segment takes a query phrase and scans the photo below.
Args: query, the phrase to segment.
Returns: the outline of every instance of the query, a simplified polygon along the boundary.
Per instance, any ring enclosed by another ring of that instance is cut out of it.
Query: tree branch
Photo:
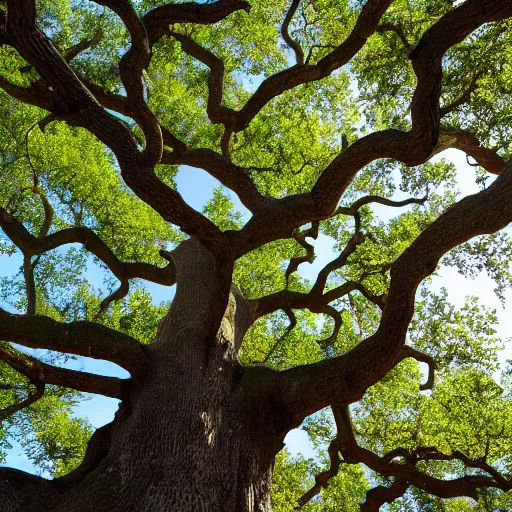
[[[330,442],[328,449],[328,453],[330,461],[330,465],[328,469],[319,473],[320,474],[315,475],[315,484],[299,498],[295,510],[300,510],[317,495],[321,492],[322,488],[326,488],[332,478],[338,474],[342,462],[339,456],[339,451],[340,449],[338,436]]]
[[[94,0],[99,4],[106,6],[118,15],[130,34],[131,46],[119,61],[119,68],[121,81],[126,92],[127,99],[130,104],[134,118],[139,125],[146,139],[146,146],[143,152],[144,165],[150,168],[154,167],[161,159],[163,148],[162,136],[157,118],[149,108],[144,97],[143,71],[148,68],[151,58],[151,47],[144,24],[131,4],[129,0]]]
[[[428,198],[428,193],[422,198],[410,198],[400,201],[396,201],[376,195],[372,195],[364,196],[358,199],[349,207],[339,206],[333,215],[334,216],[341,214],[355,216],[360,208],[365,205],[373,203],[376,203],[392,207],[401,207],[413,204],[417,204],[421,205],[425,203]]]
[[[109,269],[122,283],[134,278],[139,278],[165,285],[173,285],[176,279],[174,265],[168,258],[168,264],[164,267],[159,267],[143,262],[123,262],[118,259],[113,252],[94,231],[85,227],[66,228],[38,239],[28,231],[23,224],[7,212],[4,208],[0,207],[0,226],[5,233],[27,258],[47,252],[67,244],[80,243],[90,252],[103,262]]]
[[[438,145],[433,154],[436,154],[449,148],[453,148],[458,149],[470,156],[485,170],[493,174],[499,174],[507,163],[494,149],[483,147],[480,142],[474,134],[460,129],[453,129],[441,128]]]
[[[390,287],[379,327],[375,333],[346,354],[338,357],[276,373],[274,384],[287,410],[293,418],[290,429],[299,425],[304,417],[331,404],[347,404],[359,400],[368,388],[377,382],[404,357],[404,346],[408,327],[414,313],[415,293],[422,280],[434,271],[441,257],[451,249],[475,236],[492,233],[504,227],[512,221],[512,204],[509,199],[512,192],[512,164],[508,164],[496,180],[485,190],[463,199],[451,207],[419,235],[416,239],[391,266],[391,278]]]
[[[63,56],[66,61],[69,62],[75,58],[81,53],[98,45],[103,37],[103,31],[101,27],[98,27],[94,33],[93,37],[89,38],[86,37],[65,51],[63,52]],[[32,68],[32,66],[27,66],[20,68],[20,73],[25,73],[29,72]]]
[[[244,130],[263,107],[273,98],[299,85],[324,78],[347,63],[361,48],[376,29],[380,19],[393,0],[369,0],[362,9],[355,26],[351,33],[344,42],[314,65],[297,65],[275,74],[265,79],[241,110],[237,111],[218,105],[214,117],[210,116],[211,122],[223,124],[228,132],[238,132]]]
[[[296,64],[300,66],[304,65],[304,53],[302,48],[299,42],[294,40],[291,36],[289,32],[289,26],[300,4],[300,0],[292,0],[292,1],[283,21],[281,27],[281,35],[283,39],[286,43],[293,51],[295,55]]]
[[[348,281],[337,287],[324,291],[329,275],[334,271],[343,267],[359,245],[363,243],[367,237],[360,232],[360,219],[359,210],[362,206],[374,202],[394,207],[398,207],[413,204],[423,204],[427,199],[427,194],[423,199],[411,198],[400,201],[395,201],[375,195],[368,195],[357,200],[349,207],[339,207],[333,215],[341,214],[354,216],[355,222],[355,232],[337,258],[328,263],[319,273],[315,282],[309,293],[293,292],[285,290],[257,299],[249,301],[250,307],[253,313],[254,320],[283,308],[307,308],[314,313],[323,313],[332,317],[335,323],[333,335],[323,342],[330,342],[337,333],[340,326],[340,320],[339,313],[327,304],[357,290],[368,300],[377,305],[380,309],[384,309],[384,296],[373,296],[361,282]],[[318,223],[314,221],[312,227],[304,232],[295,232],[294,237],[300,245],[306,249],[306,255],[301,257],[292,259],[285,273],[286,278],[296,270],[300,263],[314,260],[314,248],[304,239],[309,236],[316,238],[318,231]]]
[[[455,100],[441,108],[440,109],[440,116],[441,118],[447,115],[469,101],[472,93],[475,91],[478,86],[478,80],[482,77],[483,73],[478,71],[474,76],[472,80],[466,90]]]
[[[162,164],[175,165],[186,165],[202,169],[218,180],[225,186],[235,192],[244,206],[252,212],[256,211],[266,200],[260,193],[248,173],[250,169],[246,169],[233,163],[222,155],[208,148],[189,149],[183,142],[173,140],[174,136],[167,130],[163,128],[164,144],[176,149],[171,153],[165,150],[161,162]]]
[[[55,385],[69,388],[84,392],[100,394],[113,398],[122,399],[128,386],[127,383],[131,379],[120,379],[112,377],[108,377],[56,367],[42,362],[35,358],[14,349],[6,343],[0,342],[0,359],[17,371],[29,379],[37,387],[39,395],[30,402],[23,406],[26,407],[42,396],[45,384]]]
[[[188,234],[195,235],[221,260],[226,258],[229,250],[221,232],[212,222],[185,203],[179,193],[169,187],[156,176],[153,166],[161,157],[161,137],[158,125],[149,111],[140,101],[141,89],[139,76],[148,61],[148,51],[143,26],[131,7],[124,1],[116,4],[132,36],[132,46],[125,56],[123,84],[131,90],[129,94],[136,120],[144,131],[147,139],[146,149],[141,153],[132,132],[123,122],[103,109],[54,47],[46,35],[35,26],[35,0],[9,0],[7,29],[10,39],[22,57],[36,69],[46,84],[51,87],[51,96],[56,105],[49,105],[52,113],[72,124],[84,127],[96,136],[113,151],[118,161],[124,181],[141,199],[150,205],[167,221],[176,224]],[[133,72],[128,70],[133,64]]]
[[[181,23],[208,24],[215,24],[237,11],[242,10],[249,12],[250,8],[250,4],[244,0],[218,0],[215,2],[203,4],[192,2],[177,4],[166,4],[149,11],[143,18],[143,22],[147,33],[150,45],[153,46],[159,39],[165,35],[169,35],[169,26]]]
[[[319,222],[316,221],[312,223],[310,228],[302,232],[298,230],[294,233],[294,238],[300,246],[306,250],[306,254],[302,256],[291,259],[285,273],[286,284],[288,288],[289,276],[294,273],[298,269],[299,265],[305,262],[312,263],[315,258],[314,247],[305,239],[309,237],[316,240],[318,236]]]
[[[362,463],[386,478],[395,478],[391,488],[380,486],[367,495],[367,508],[362,507],[361,511],[378,511],[377,505],[392,501],[402,495],[410,484],[430,494],[444,498],[467,496],[477,499],[479,493],[482,488],[492,487],[507,491],[512,488],[512,482],[504,478],[492,467],[479,461],[473,461],[459,452],[455,452],[451,455],[442,454],[438,450],[427,447],[420,447],[411,453],[403,449],[396,449],[382,457],[358,445],[351,424],[349,409],[345,406],[333,409],[338,430],[339,447],[345,463],[351,464]],[[465,476],[450,480],[443,480],[429,476],[415,468],[416,464],[421,461],[438,460],[458,460],[462,461],[469,467],[476,467],[488,472],[490,476]],[[404,457],[407,463],[392,462],[395,457]]]
[[[208,85],[207,115],[214,124],[218,118],[223,118],[231,114],[231,109],[222,105],[225,67],[223,60],[218,57],[208,50],[200,45],[187,35],[173,30],[169,32],[173,38],[180,42],[184,52],[207,66],[210,70]],[[225,133],[230,133],[232,130],[226,129]]]
[[[352,144],[341,153],[324,169],[310,193],[285,197],[262,206],[241,231],[230,236],[237,258],[259,246],[274,240],[291,237],[296,228],[314,220],[323,220],[333,214],[341,196],[361,168],[378,158],[390,158],[411,166],[421,164],[430,158],[438,146],[440,125],[439,108],[442,80],[442,58],[447,49],[458,43],[484,23],[500,20],[512,16],[512,4],[498,0],[469,0],[451,10],[427,30],[410,56],[413,68],[417,77],[417,85],[411,104],[411,130],[407,132],[394,129],[385,130],[364,136]],[[369,12],[364,9],[384,7],[378,3],[366,2],[359,19]],[[379,18],[372,15],[372,21],[365,26],[373,31]]]
[[[32,381],[29,383],[35,387],[35,391],[28,394],[26,398],[17,403],[11,405],[4,408],[0,409],[0,425],[9,417],[18,412],[28,407],[40,399],[44,394],[45,387],[43,383],[36,381]],[[1,350],[2,350],[0,345],[0,361],[2,356]]]
[[[57,503],[61,500],[61,496],[56,487],[53,481],[18,470],[6,467],[0,467],[0,497],[3,512],[15,512],[33,510],[50,510]]]
[[[409,486],[408,482],[400,479],[396,479],[388,486],[380,485],[367,491],[366,495],[365,502],[360,505],[361,512],[379,512],[381,506],[387,503],[391,503],[402,496],[407,490]]]
[[[396,34],[402,43],[407,53],[409,54],[413,51],[414,47],[408,40],[405,34],[402,26],[398,24],[388,23],[380,23],[376,30],[379,33],[392,32]]]
[[[133,338],[102,325],[91,322],[84,321],[65,323],[58,322],[48,317],[40,315],[24,315],[12,314],[0,308],[0,339],[36,349],[45,349],[99,359],[104,359],[115,363],[129,371],[135,380],[142,378],[146,370],[147,362],[147,357],[142,345]]]
[[[295,327],[297,324],[297,320],[295,315],[292,309],[288,308],[284,308],[283,310],[288,317],[290,322],[282,335],[278,337],[274,344],[263,360],[259,364],[263,365],[267,363],[275,352],[279,347],[284,340]]]
[[[410,357],[415,359],[419,362],[424,363],[428,365],[428,372],[427,381],[423,384],[419,386],[421,391],[433,389],[434,383],[436,363],[434,359],[430,356],[424,353],[417,350],[410,346],[403,346],[403,360]]]

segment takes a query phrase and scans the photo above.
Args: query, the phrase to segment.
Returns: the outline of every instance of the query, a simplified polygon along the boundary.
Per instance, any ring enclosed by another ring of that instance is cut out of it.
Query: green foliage
[[[25,415],[21,423],[18,439],[30,460],[43,472],[57,477],[68,473],[79,465],[84,456],[86,444],[92,433],[91,425],[85,420],[72,416],[72,406],[76,403],[77,397],[62,395],[62,391],[55,394],[46,395],[44,399],[36,403]]]
[[[420,292],[407,343],[435,358],[437,365],[434,392],[419,392],[419,382],[425,380],[424,369],[413,359],[403,361],[351,408],[358,443],[380,454],[396,448],[435,446],[449,454],[457,449],[472,458],[484,457],[510,474],[512,441],[512,370],[498,366],[504,343],[496,334],[497,314],[470,296],[460,309],[449,303],[448,291],[433,292],[427,282]],[[405,42],[396,30],[378,30],[350,63],[325,79],[299,86],[271,100],[245,129],[232,137],[230,150],[234,163],[244,167],[263,195],[276,198],[307,192],[333,158],[364,134],[385,128],[410,128],[410,102],[416,83],[408,54],[428,28],[454,3],[444,0],[394,0],[380,25],[400,27]],[[122,261],[143,261],[163,266],[159,248],[171,249],[185,237],[125,187],[112,154],[88,131],[56,121],[41,130],[37,123],[48,113],[16,101],[0,90],[0,205],[16,216],[33,235],[39,236],[45,221],[44,198],[54,208],[50,233],[67,227],[86,226],[93,230]],[[458,197],[455,166],[442,158],[412,168],[387,160],[378,160],[361,170],[341,200],[343,207],[370,193],[396,198],[429,196],[424,204],[398,209],[371,204],[361,208],[361,230],[367,235],[344,267],[332,273],[326,284],[331,289],[350,280],[361,282],[371,294],[385,297],[389,286],[389,265]],[[452,104],[475,82],[469,100],[443,118],[444,127],[468,129],[507,159],[511,154],[512,29],[509,20],[484,26],[447,52],[443,65],[442,107]],[[289,318],[281,311],[259,320],[248,332],[239,357],[243,364],[263,364],[277,371],[343,354],[377,330],[381,311],[356,291],[333,302],[343,319],[337,338],[326,342],[332,332],[332,319],[306,311],[296,311],[297,326],[288,333]],[[292,54],[279,37],[279,27],[290,2],[282,0],[252,2],[251,13],[237,12],[215,25],[174,26],[225,61],[224,105],[240,110],[263,79],[294,63]],[[162,125],[192,148],[220,149],[221,127],[208,122],[207,110],[209,69],[184,53],[179,43],[167,34],[154,47],[152,61],[144,75],[148,103]],[[67,473],[79,463],[93,427],[72,414],[84,395],[51,387],[42,400],[10,417],[0,428],[0,463],[16,439],[40,472],[57,476]],[[62,52],[102,31],[103,37],[71,61],[76,72],[109,91],[123,94],[117,62],[130,40],[117,15],[93,2],[38,0],[40,25]],[[119,285],[106,268],[102,290],[87,273],[95,262],[82,247],[70,246],[33,258],[37,295],[36,311],[61,321],[94,319],[103,297]],[[288,512],[304,492],[314,484],[314,475],[328,467],[327,446],[336,434],[331,412],[323,411],[308,418],[304,424],[316,451],[315,459],[293,458],[284,450],[276,458],[272,499],[275,512]],[[292,239],[272,242],[241,257],[235,264],[234,281],[249,300],[283,290],[308,291],[313,284],[296,272],[286,283],[285,270],[290,259],[304,255],[304,249]],[[302,4],[290,26],[290,35],[300,42],[313,65],[346,38],[354,26],[363,1],[319,0]],[[512,282],[509,263],[512,249],[508,232],[479,238],[454,249],[443,261],[471,278],[484,271],[495,281],[501,299]],[[149,290],[137,281],[126,298],[112,305],[98,321],[149,344],[169,303],[155,304]],[[356,511],[368,488],[381,480],[359,465],[345,465],[318,498],[304,506],[304,512]],[[511,509],[510,497],[489,490],[475,507],[466,499],[440,500],[414,488],[389,508],[393,511],[451,511]],[[235,208],[235,200],[222,187],[212,190],[202,212],[223,231],[241,229],[249,218]],[[0,46],[0,75],[20,87],[35,83],[40,77],[10,46]],[[21,313],[27,307],[22,270],[0,278],[0,305]],[[29,383],[5,364],[0,364],[0,409],[26,398]],[[320,232],[331,240],[338,254],[354,234],[354,217],[339,214],[320,223]],[[461,463],[431,461],[421,469],[441,477],[463,475]],[[21,266],[20,253],[7,237],[0,233],[0,263],[11,257]],[[160,165],[156,172],[170,187],[176,187],[178,167]],[[132,1],[140,14],[162,3],[156,0]],[[55,364],[66,364],[66,358],[57,354],[37,354]],[[122,119],[139,136],[133,119]],[[485,187],[488,176],[479,173],[478,182]]]

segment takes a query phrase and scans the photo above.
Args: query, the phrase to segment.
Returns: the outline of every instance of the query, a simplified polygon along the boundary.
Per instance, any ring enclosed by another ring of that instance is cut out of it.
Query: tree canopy
[[[198,242],[214,260],[212,303],[200,320],[209,338],[222,331],[232,295],[245,298],[250,328],[235,344],[245,381],[279,401],[271,426],[284,435],[301,424],[315,446],[315,458],[293,457],[284,449],[276,455],[271,499],[274,511],[376,511],[383,505],[391,511],[491,511],[512,509],[512,371],[502,354],[508,340],[496,335],[497,313],[470,292],[463,307],[450,304],[446,289],[433,289],[431,277],[442,263],[471,278],[486,272],[503,302],[510,285],[512,198],[512,2],[505,0],[222,0],[193,3],[156,0],[0,0],[0,265],[12,257],[20,271],[0,278],[0,462],[16,441],[45,477],[63,478],[79,467],[94,429],[72,411],[91,392],[123,401],[148,373],[147,347],[153,343],[171,305],[180,272],[176,254],[190,241]],[[201,169],[217,182],[201,212],[188,205],[176,188],[178,172],[186,180],[191,167]],[[461,198],[456,167],[442,153],[450,148],[462,151],[476,171],[477,193]],[[126,380],[71,369],[68,361],[84,356],[114,362],[131,374]],[[336,255],[310,280],[301,270],[316,259],[314,239],[332,241]],[[160,304],[151,298],[151,282],[169,287],[168,299]],[[92,264],[105,272],[102,289],[89,276]]]

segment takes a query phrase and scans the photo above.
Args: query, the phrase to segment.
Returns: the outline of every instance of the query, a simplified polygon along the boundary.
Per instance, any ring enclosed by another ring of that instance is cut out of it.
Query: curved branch
[[[368,0],[362,9],[354,28],[345,41],[314,65],[297,65],[270,76],[263,81],[241,110],[237,111],[223,108],[216,111],[218,115],[211,119],[214,123],[223,124],[229,132],[238,132],[244,130],[265,105],[276,96],[299,85],[318,80],[327,77],[334,71],[345,65],[363,46],[376,29],[380,19],[393,0]]]
[[[237,11],[242,10],[249,12],[250,8],[250,4],[244,0],[219,0],[215,2],[203,4],[192,2],[177,4],[166,4],[149,11],[142,19],[147,33],[150,45],[152,46],[162,37],[169,34],[169,26],[181,23],[208,24],[215,24]]]
[[[126,382],[130,379],[120,379],[112,377],[108,377],[77,371],[56,367],[45,363],[14,349],[6,343],[0,342],[0,360],[5,362],[15,370],[23,375],[36,385],[40,395],[26,405],[24,407],[41,397],[44,391],[44,384],[56,385],[73,389],[84,392],[100,394],[113,398],[122,399],[127,388]]]
[[[453,148],[458,149],[470,156],[486,171],[496,175],[500,173],[506,164],[506,161],[493,149],[482,146],[480,142],[474,134],[460,129],[453,129],[441,128],[439,140],[434,155],[449,148]]]
[[[329,275],[334,271],[343,267],[347,262],[349,257],[356,251],[357,247],[363,243],[366,239],[366,236],[362,234],[357,230],[355,234],[350,238],[345,247],[337,257],[326,265],[323,268],[318,274],[317,279],[310,292],[314,296],[320,296],[323,294]]]
[[[466,90],[455,100],[441,108],[440,109],[440,116],[441,118],[445,116],[458,108],[469,101],[472,93],[477,89],[478,85],[478,80],[483,76],[483,72],[477,72],[474,76],[472,80]]]
[[[362,206],[373,203],[381,204],[385,206],[396,207],[401,207],[413,204],[423,205],[428,200],[428,193],[422,198],[410,198],[398,201],[375,195],[364,196],[358,199],[349,207],[338,207],[333,215],[334,216],[341,214],[354,216]]]
[[[422,391],[427,390],[432,390],[434,385],[436,362],[432,357],[424,353],[417,350],[410,346],[404,346],[403,351],[403,360],[410,357],[415,359],[419,362],[424,363],[428,365],[428,372],[427,381],[423,384],[421,384],[419,389]]]
[[[391,503],[402,496],[407,491],[409,484],[406,480],[396,479],[388,486],[380,485],[367,491],[366,495],[365,502],[360,505],[360,512],[379,512],[381,506],[387,503]]]
[[[134,379],[141,379],[146,371],[147,357],[142,345],[133,338],[102,325],[91,322],[84,321],[65,323],[58,322],[48,317],[40,315],[24,315],[12,314],[0,309],[0,339],[36,349],[46,349],[66,353],[107,360],[115,363],[129,371]]]
[[[497,488],[506,492],[512,488],[512,482],[506,479],[490,466],[479,461],[473,461],[457,451],[451,455],[442,454],[438,450],[427,447],[420,447],[411,453],[403,449],[398,449],[382,457],[358,445],[353,430],[348,406],[333,408],[338,432],[339,447],[345,463],[350,464],[362,463],[386,478],[394,478],[394,484],[384,492],[381,485],[370,496],[370,504],[373,508],[362,508],[363,511],[379,511],[375,506],[381,500],[381,504],[397,498],[403,494],[410,484],[430,494],[443,498],[467,496],[477,499],[482,488]],[[442,480],[423,473],[415,467],[418,462],[432,460],[458,460],[462,461],[469,467],[476,467],[488,472],[490,476],[470,475],[448,480]],[[393,458],[398,456],[404,457],[408,463],[393,462]]]
[[[411,116],[412,126],[409,132],[393,129],[372,133],[357,140],[336,157],[323,171],[310,193],[285,197],[262,206],[241,231],[231,236],[237,258],[259,246],[274,240],[290,237],[295,229],[313,220],[322,220],[331,216],[335,210],[341,196],[361,168],[378,158],[390,158],[411,166],[423,163],[430,158],[438,146],[440,123],[439,108],[442,80],[442,58],[447,49],[461,41],[484,23],[501,20],[512,16],[512,3],[497,0],[469,0],[451,10],[426,31],[410,57],[417,79],[417,85],[411,104]],[[380,4],[368,1],[359,18],[363,16],[364,9],[377,8]],[[373,21],[379,21],[375,16],[365,27],[374,31]]]
[[[189,36],[185,34],[176,32],[174,30],[169,32],[173,38],[180,42],[184,52],[207,66],[210,70],[208,85],[208,90],[207,113],[210,120],[215,123],[217,119],[229,116],[231,112],[229,108],[222,105],[225,67],[223,60],[218,57],[208,50],[197,43]],[[230,134],[230,129],[224,132]]]
[[[171,153],[165,150],[161,162],[162,164],[175,165],[186,165],[202,169],[218,180],[225,186],[235,192],[244,206],[252,212],[256,211],[260,205],[266,201],[265,197],[261,195],[256,186],[249,176],[248,170],[233,163],[222,155],[208,148],[201,148],[189,149],[183,142],[179,141],[167,130],[163,127],[164,144],[176,149]]]
[[[113,252],[93,230],[84,227],[67,228],[38,239],[28,231],[23,224],[7,212],[4,208],[0,207],[0,226],[5,233],[24,255],[29,258],[57,248],[64,245],[75,243],[80,243],[90,252],[103,262],[122,283],[133,278],[139,278],[165,285],[174,285],[176,279],[174,266],[171,259],[168,263],[165,267],[159,267],[143,262],[123,262],[118,259]]]
[[[338,436],[330,442],[328,449],[328,453],[330,461],[330,465],[328,469],[316,475],[315,476],[315,484],[299,498],[297,505],[295,510],[300,510],[317,495],[321,492],[322,489],[327,487],[331,479],[335,477],[338,473],[342,462],[339,456],[340,446]]]
[[[107,311],[111,303],[121,300],[127,296],[129,292],[129,284],[128,280],[123,280],[118,288],[114,291],[101,302],[98,310],[93,319],[96,320]]]
[[[304,53],[302,48],[299,42],[294,40],[291,36],[289,32],[289,26],[300,4],[300,0],[292,0],[292,1],[281,26],[281,35],[283,39],[286,43],[293,51],[295,55],[296,64],[300,66],[304,64]]]
[[[4,420],[23,409],[28,407],[40,399],[44,395],[45,387],[43,383],[36,381],[29,382],[35,387],[35,392],[29,393],[27,397],[21,401],[1,409],[0,410],[0,426]],[[0,347],[0,360],[2,360],[1,345]]]
[[[312,223],[310,228],[302,232],[298,231],[294,234],[294,238],[299,245],[306,250],[306,254],[302,256],[291,259],[285,273],[286,284],[288,287],[289,278],[298,268],[300,264],[307,262],[312,264],[315,258],[314,246],[305,240],[309,237],[316,240],[318,238],[319,222],[316,221]]]
[[[451,207],[420,234],[417,238],[392,265],[390,286],[380,324],[375,334],[365,340],[348,353],[338,357],[276,373],[274,377],[276,385],[289,413],[293,417],[292,428],[299,425],[304,417],[331,404],[347,404],[359,400],[368,388],[377,382],[404,357],[404,348],[408,326],[413,316],[416,290],[422,280],[433,272],[442,256],[451,249],[475,236],[492,233],[512,222],[512,163],[510,163],[487,189],[463,199]]]
[[[414,47],[408,40],[406,36],[402,26],[398,24],[394,24],[389,22],[387,23],[382,23],[377,27],[376,32],[380,33],[391,32],[395,33],[398,37],[402,43],[407,53],[409,54],[413,51]]]
[[[162,136],[159,124],[155,115],[149,108],[144,97],[143,71],[148,68],[151,58],[151,48],[144,24],[129,0],[94,0],[99,4],[106,6],[118,15],[130,34],[131,46],[122,57],[119,62],[119,69],[121,81],[126,92],[127,99],[130,104],[133,116],[139,125],[146,139],[146,146],[143,152],[144,164],[150,168],[154,167],[161,159],[163,148]]]
[[[341,328],[342,324],[342,317],[340,312],[330,305],[326,305],[321,308],[320,307],[318,311],[332,318],[334,324],[333,329],[331,335],[324,339],[316,341],[323,348],[328,347],[337,340],[339,332]]]
[[[124,1],[117,4],[122,13],[131,33],[133,51],[126,54],[126,69],[133,64],[135,70],[132,78],[127,70],[123,81],[130,89],[135,117],[145,132],[148,142],[146,149],[141,153],[132,132],[121,120],[104,110],[55,48],[45,34],[37,28],[35,20],[35,0],[8,0],[7,30],[13,45],[23,58],[36,69],[46,84],[51,87],[51,95],[54,105],[49,105],[49,110],[58,117],[72,124],[86,128],[111,149],[117,158],[124,181],[140,198],[155,209],[166,221],[174,223],[190,235],[195,235],[221,260],[228,257],[229,249],[222,233],[212,222],[185,203],[180,194],[161,181],[154,172],[154,165],[161,156],[161,137],[159,128],[149,110],[140,101],[141,88],[138,77],[146,62],[148,52],[144,44],[145,38],[140,36],[144,31],[140,21]]]

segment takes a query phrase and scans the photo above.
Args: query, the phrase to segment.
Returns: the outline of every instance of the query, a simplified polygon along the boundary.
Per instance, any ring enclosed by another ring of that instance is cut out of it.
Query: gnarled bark
[[[123,512],[127,511],[226,512],[270,511],[270,485],[274,457],[281,448],[288,424],[272,420],[276,404],[259,385],[259,376],[241,366],[238,360],[238,352],[244,335],[252,321],[248,305],[236,287],[232,286],[220,326],[214,336],[210,336],[212,304],[221,299],[217,292],[222,287],[230,288],[230,283],[220,283],[215,261],[211,253],[195,240],[188,240],[172,253],[177,276],[177,293],[170,311],[160,324],[155,342],[147,347],[146,354],[149,371],[129,388],[113,423],[99,430],[92,438],[83,464],[69,476],[50,482],[36,480],[38,487],[48,495],[44,510],[55,512]],[[20,485],[17,472],[4,475],[4,487],[13,500],[7,511],[41,512],[40,501],[28,502],[24,492],[12,491]],[[27,478],[26,486],[37,493],[33,479]]]

